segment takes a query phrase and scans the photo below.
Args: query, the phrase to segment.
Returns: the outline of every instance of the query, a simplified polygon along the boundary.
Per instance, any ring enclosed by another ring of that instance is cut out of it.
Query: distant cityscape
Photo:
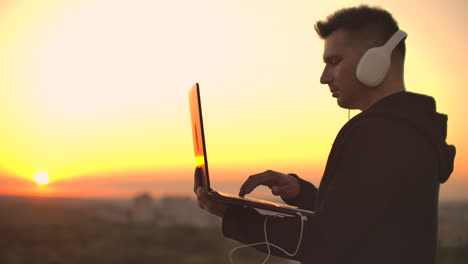
[[[204,227],[220,225],[220,220],[203,210],[199,209],[195,201],[191,197],[177,196],[166,196],[155,200],[149,193],[142,193],[134,197],[132,201],[128,203],[118,202],[99,203],[89,212],[105,220],[122,223],[147,224],[155,224],[161,226],[179,225],[199,227]]]
[[[170,226],[189,226],[198,228],[213,227],[220,227],[222,223],[220,219],[199,208],[195,199],[188,196],[165,196],[158,198],[154,198],[148,193],[139,193],[129,200],[95,200],[71,198],[36,198],[16,196],[0,196],[0,207],[5,204],[13,204],[30,199],[38,203],[46,203],[50,207],[67,207],[112,223],[143,225],[155,225],[163,227]],[[462,201],[442,201],[439,205],[439,233],[438,235],[439,245],[448,247],[464,245],[468,244],[468,200]]]
[[[191,197],[177,196],[168,196],[157,199],[146,193],[142,193],[135,196],[131,201],[125,202],[118,202],[96,203],[94,207],[88,208],[89,212],[102,219],[115,222],[141,224],[154,224],[162,226],[179,225],[201,227],[220,226],[221,222],[219,218],[214,216],[199,208],[195,200]],[[465,245],[468,241],[468,200],[466,201],[447,201],[439,203],[439,244],[442,246],[454,246]]]

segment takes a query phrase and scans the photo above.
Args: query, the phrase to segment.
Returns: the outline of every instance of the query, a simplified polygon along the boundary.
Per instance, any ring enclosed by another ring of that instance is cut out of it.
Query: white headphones
[[[392,52],[395,47],[407,36],[407,33],[399,29],[383,46],[371,48],[363,55],[357,65],[356,70],[356,75],[358,80],[367,86],[374,87],[378,85],[382,82],[386,75],[390,67],[391,57]]]

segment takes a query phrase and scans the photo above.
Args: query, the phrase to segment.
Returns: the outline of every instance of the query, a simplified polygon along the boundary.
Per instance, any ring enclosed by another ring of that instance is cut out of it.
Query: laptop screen
[[[192,129],[194,149],[196,167],[201,168],[203,173],[202,182],[206,190],[210,190],[210,185],[208,171],[207,153],[206,152],[205,140],[203,124],[201,104],[199,86],[196,82],[189,92],[189,100],[191,116]]]

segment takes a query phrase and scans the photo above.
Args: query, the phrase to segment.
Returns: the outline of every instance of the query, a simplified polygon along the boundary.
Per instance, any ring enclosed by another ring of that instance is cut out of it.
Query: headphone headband
[[[398,30],[397,32],[393,34],[391,38],[388,40],[386,44],[384,44],[385,48],[386,48],[391,51],[405,38],[407,37],[407,33],[401,30]]]

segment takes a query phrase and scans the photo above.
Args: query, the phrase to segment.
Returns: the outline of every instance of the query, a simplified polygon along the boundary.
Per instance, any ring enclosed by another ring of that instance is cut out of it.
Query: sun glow
[[[35,174],[34,179],[38,184],[43,185],[50,183],[50,179],[48,173],[44,171],[42,171]]]

